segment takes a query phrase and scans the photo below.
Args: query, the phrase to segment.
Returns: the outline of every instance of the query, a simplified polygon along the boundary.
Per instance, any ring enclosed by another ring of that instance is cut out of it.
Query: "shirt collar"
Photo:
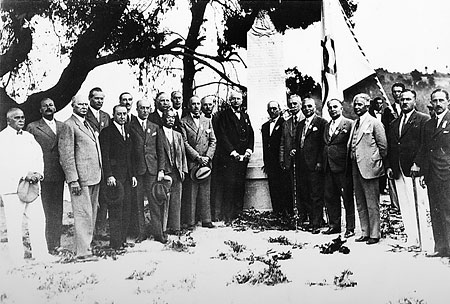
[[[113,122],[114,124],[121,134],[122,134],[122,125],[118,124],[117,122],[113,120]]]
[[[80,116],[80,115],[73,113],[73,116],[77,118],[78,120],[84,124],[85,120],[85,118]]]
[[[340,115],[337,119],[333,120],[335,126],[337,127],[340,123],[342,120],[342,115]]]
[[[446,114],[447,114],[448,110],[447,108],[443,113],[439,114],[436,114],[436,116],[439,122],[440,121],[441,121]]]
[[[44,122],[48,124],[55,124],[55,119],[49,120],[43,117],[42,117]]]

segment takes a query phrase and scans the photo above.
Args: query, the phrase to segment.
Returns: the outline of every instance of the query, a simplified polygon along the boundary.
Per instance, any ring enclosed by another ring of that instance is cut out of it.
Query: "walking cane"
[[[299,217],[297,205],[297,192],[296,183],[297,185],[296,176],[296,165],[295,156],[292,157],[293,169],[293,208],[295,224],[295,229],[297,233],[298,231],[298,221]]]
[[[419,213],[418,198],[416,182],[416,179],[414,175],[412,175],[413,189],[414,199],[416,215],[416,219],[418,231],[418,234],[419,248],[421,252],[422,250],[421,233],[420,228]]]

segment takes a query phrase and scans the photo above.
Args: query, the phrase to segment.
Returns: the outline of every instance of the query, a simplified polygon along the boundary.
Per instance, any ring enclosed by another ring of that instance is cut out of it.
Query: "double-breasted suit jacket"
[[[295,148],[295,143],[297,130],[297,126],[295,125],[293,119],[293,115],[288,119],[287,119],[283,125],[281,138],[280,142],[279,157],[280,166],[281,164],[285,169],[290,170],[292,166],[292,161],[291,163],[292,158],[290,155],[291,150]]]
[[[27,127],[27,131],[33,135],[41,147],[43,153],[44,165],[44,179],[41,183],[41,189],[42,201],[46,219],[46,236],[48,249],[51,250],[60,246],[60,239],[62,226],[63,206],[64,172],[59,161],[58,140],[59,134],[63,127],[63,123],[55,120],[56,128],[56,135],[42,117],[40,120],[30,123]]]
[[[107,113],[101,110],[99,110],[99,120],[97,120],[92,111],[90,107],[85,117],[86,120],[97,134],[97,136],[100,134],[103,129],[109,126],[111,122],[110,117]]]

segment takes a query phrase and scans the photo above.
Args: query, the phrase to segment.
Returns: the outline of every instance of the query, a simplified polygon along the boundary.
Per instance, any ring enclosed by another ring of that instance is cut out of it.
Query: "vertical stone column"
[[[280,33],[276,32],[275,28],[267,12],[261,10],[252,27],[247,34],[247,60],[248,94],[247,98],[248,108],[248,112],[255,134],[255,148],[248,168],[244,208],[249,208],[253,207],[259,210],[272,210],[266,174],[262,170],[263,162],[263,158],[261,128],[262,124],[268,120],[267,107],[267,103],[272,100],[284,103],[286,96],[285,78],[282,45],[282,37]]]

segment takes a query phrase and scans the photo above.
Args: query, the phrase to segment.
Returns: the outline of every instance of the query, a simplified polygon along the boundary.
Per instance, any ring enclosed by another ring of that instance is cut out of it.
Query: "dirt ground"
[[[115,260],[109,256],[97,262],[40,264],[29,260],[25,266],[14,268],[7,264],[3,211],[0,207],[0,229],[3,241],[0,245],[0,303],[171,303],[243,303],[247,304],[282,303],[450,303],[450,260],[443,258],[427,258],[423,252],[409,251],[404,246],[403,240],[387,237],[378,244],[368,245],[354,242],[354,236],[343,245],[350,249],[349,253],[321,254],[318,246],[329,242],[337,236],[315,235],[302,231],[253,230],[237,231],[218,222],[216,229],[198,227],[191,233],[191,238],[170,236],[171,240],[192,246],[182,247],[183,252],[150,240],[137,244]],[[70,250],[71,237],[65,234],[63,242]],[[269,242],[280,239],[291,245]],[[65,224],[71,223],[66,213]],[[272,286],[263,283],[279,283]]]

